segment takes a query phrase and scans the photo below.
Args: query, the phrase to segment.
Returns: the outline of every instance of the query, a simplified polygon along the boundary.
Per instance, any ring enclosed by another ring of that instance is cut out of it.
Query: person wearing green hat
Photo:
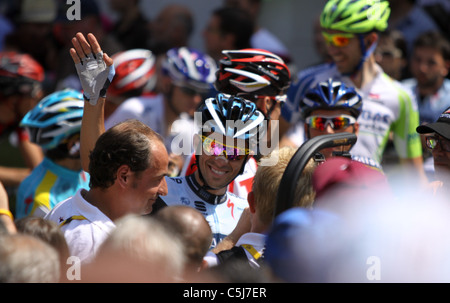
[[[389,2],[384,0],[377,1],[355,0],[329,0],[325,5],[320,16],[322,35],[325,40],[328,53],[332,59],[332,63],[327,63],[312,67],[302,71],[298,75],[298,80],[292,84],[288,92],[288,100],[282,110],[283,117],[291,123],[292,127],[285,136],[285,142],[300,142],[306,140],[302,127],[300,103],[308,89],[328,79],[332,78],[356,89],[363,99],[362,112],[358,119],[360,127],[358,139],[352,150],[352,155],[362,160],[362,162],[374,161],[382,165],[384,150],[391,137],[400,163],[407,165],[400,167],[413,167],[421,177],[420,181],[427,181],[424,173],[420,138],[415,129],[419,124],[419,119],[417,103],[411,91],[395,80],[388,76],[376,62],[374,54],[380,32],[386,30],[390,13]]]

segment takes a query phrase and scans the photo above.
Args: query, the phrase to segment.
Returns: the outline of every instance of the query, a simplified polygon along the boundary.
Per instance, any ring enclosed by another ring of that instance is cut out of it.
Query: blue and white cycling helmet
[[[256,143],[258,136],[264,135],[265,129],[263,122],[265,118],[263,114],[259,111],[254,103],[248,100],[236,96],[220,93],[214,98],[210,98],[206,99],[200,110],[202,114],[202,124],[198,126],[202,131],[209,130],[216,132],[228,137],[249,140]]]
[[[178,48],[173,48],[167,51],[166,56],[167,56],[162,65],[162,70],[164,74],[169,76],[175,84],[183,86],[189,86],[193,88],[206,91],[212,89],[216,78],[217,65],[212,57],[197,50],[186,47],[182,47]]]
[[[44,149],[48,150],[54,148],[73,135],[80,132],[84,105],[84,101],[82,93],[78,91],[70,89],[55,92],[45,97],[30,111],[25,115],[19,126],[26,128],[30,135],[30,141],[41,146]]]
[[[300,106],[302,118],[304,119],[310,115],[313,110],[322,109],[348,109],[353,117],[358,118],[362,109],[362,98],[353,87],[350,87],[339,81],[334,81],[330,77],[327,81],[318,83],[317,85],[311,88],[306,92],[304,97],[300,102]]]

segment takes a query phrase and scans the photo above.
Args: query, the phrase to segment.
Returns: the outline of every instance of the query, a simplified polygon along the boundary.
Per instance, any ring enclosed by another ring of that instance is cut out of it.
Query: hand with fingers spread
[[[82,33],[77,33],[75,37],[71,40],[74,47],[70,49],[70,53],[75,65],[83,90],[84,98],[92,105],[96,105],[99,98],[106,98],[106,91],[110,84],[114,76],[115,72],[113,61],[108,55],[103,52],[97,40],[93,34],[89,33],[86,39]]]

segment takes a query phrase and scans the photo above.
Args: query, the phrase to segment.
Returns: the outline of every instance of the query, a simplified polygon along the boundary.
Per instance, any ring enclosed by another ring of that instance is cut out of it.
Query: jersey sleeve
[[[419,134],[416,132],[416,128],[419,124],[419,114],[416,100],[412,93],[401,87],[398,88],[399,110],[399,115],[397,120],[392,124],[391,129],[393,132],[393,139],[395,148],[400,158],[409,159],[422,156],[422,148]]]

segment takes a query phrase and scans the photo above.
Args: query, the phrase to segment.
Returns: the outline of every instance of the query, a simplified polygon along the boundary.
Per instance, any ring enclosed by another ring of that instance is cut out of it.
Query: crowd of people
[[[109,1],[110,8],[120,14],[115,24],[103,15],[95,0],[82,0],[80,21],[67,20],[68,3],[56,0],[23,0],[9,2],[0,29],[0,136],[18,151],[2,157],[21,158],[25,166],[0,167],[0,282],[390,282],[450,282],[447,254],[450,250],[448,231],[450,172],[450,45],[444,4],[423,5],[415,1],[328,0],[310,31],[316,33],[315,44],[324,61],[297,72],[289,49],[258,21],[262,0],[224,1],[211,15],[203,34],[205,52],[188,44],[195,23],[188,5],[168,4],[153,21],[146,20],[137,1]],[[284,173],[293,159],[303,156],[296,151],[312,139],[345,132],[356,136],[356,143],[334,142],[333,146],[311,151],[298,180],[284,180]],[[288,182],[294,193],[287,209],[275,216],[281,182]]]

